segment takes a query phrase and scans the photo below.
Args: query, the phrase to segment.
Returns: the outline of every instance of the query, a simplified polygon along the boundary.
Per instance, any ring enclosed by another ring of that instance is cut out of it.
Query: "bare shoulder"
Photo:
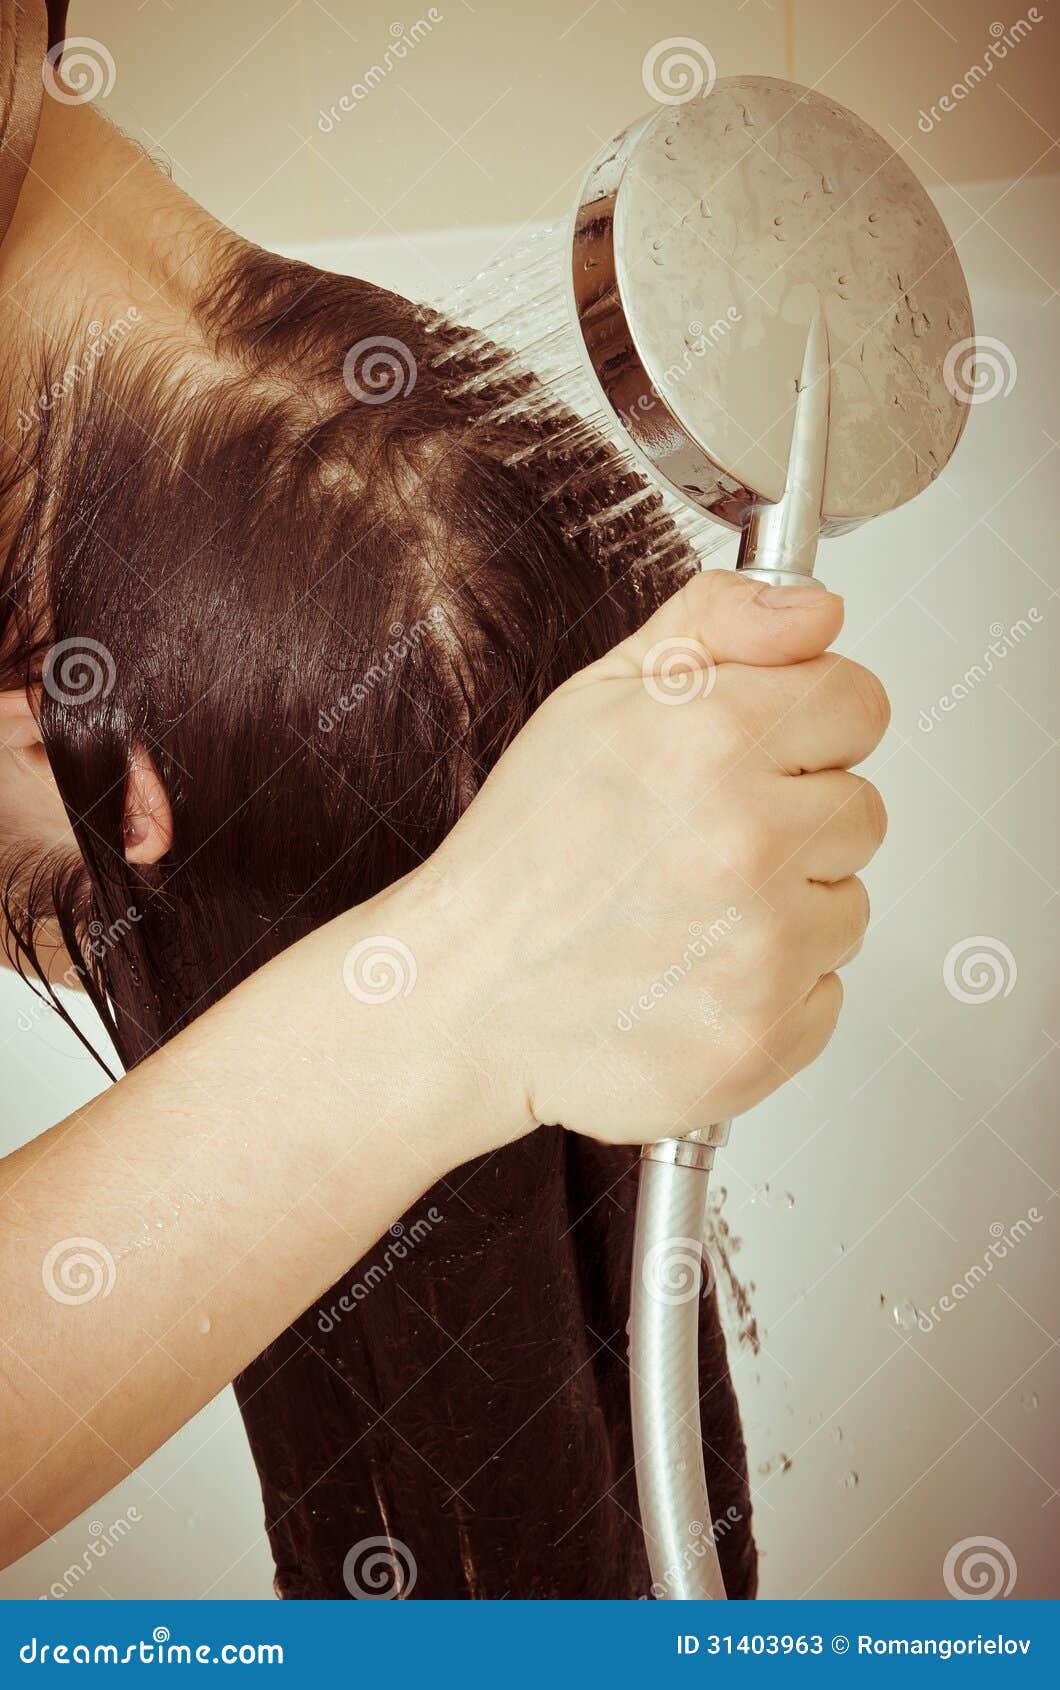
[[[49,12],[43,0],[0,0],[0,239],[7,228],[30,157],[36,134],[43,91],[41,69],[49,38]]]

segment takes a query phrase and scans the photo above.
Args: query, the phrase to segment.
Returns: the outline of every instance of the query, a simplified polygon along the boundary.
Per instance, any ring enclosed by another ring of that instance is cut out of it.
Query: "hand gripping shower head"
[[[448,314],[504,348],[502,370],[530,373],[568,443],[605,437],[630,467],[646,475],[670,525],[704,558],[732,529],[740,532],[738,567],[776,583],[804,583],[812,577],[817,543],[907,502],[940,474],[959,440],[968,410],[946,377],[947,353],[974,333],[964,274],[944,226],[917,178],[894,150],[854,114],[817,92],[763,76],[719,80],[709,94],[636,121],[603,149],[589,168],[572,221],[544,232],[528,251],[494,265],[448,305]],[[709,1171],[728,1122],[645,1148],[641,1167],[631,1304],[631,1390],[638,1491],[655,1596],[671,1599],[724,1596],[705,1479],[698,1392],[698,1295]],[[660,544],[647,523],[644,554]]]

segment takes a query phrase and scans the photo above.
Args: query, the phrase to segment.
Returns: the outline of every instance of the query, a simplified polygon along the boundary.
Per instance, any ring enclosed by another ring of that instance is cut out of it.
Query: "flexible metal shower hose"
[[[641,1164],[635,1237],[630,1329],[632,1429],[642,1521],[652,1579],[652,1595],[663,1600],[726,1599],[712,1528],[700,1426],[699,1375],[699,1312],[709,1176],[708,1169],[647,1158]]]

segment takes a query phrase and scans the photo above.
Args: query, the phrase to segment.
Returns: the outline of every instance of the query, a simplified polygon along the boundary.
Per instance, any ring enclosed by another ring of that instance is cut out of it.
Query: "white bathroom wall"
[[[1056,1595],[1058,1349],[1057,900],[1058,447],[1057,180],[1043,180],[938,191],[969,276],[979,333],[997,339],[998,391],[971,407],[965,440],[938,484],[908,507],[824,548],[818,569],[847,599],[843,648],[881,674],[893,699],[893,723],[870,768],[890,807],[891,835],[867,877],[874,901],[873,932],[847,978],[847,1007],[837,1036],[818,1064],[739,1124],[718,1169],[743,1276],[754,1282],[762,1352],[733,1349],[734,1371],[748,1433],[765,1596],[943,1596],[943,1561],[965,1539],[997,1538],[1016,1567],[1015,1596]],[[254,1476],[227,1391],[139,1472],[60,1535],[0,1577],[0,1597],[44,1595],[131,1508],[133,1529],[69,1587],[69,1596],[269,1596],[271,1576]],[[59,1026],[34,1016],[26,988],[0,973],[0,1058],[11,1106],[3,1150],[62,1116],[99,1085],[87,1060]],[[297,251],[419,295],[466,274],[511,237],[508,229],[475,229]]]
[[[644,60],[661,41],[673,44],[691,74],[765,74],[811,84],[862,114],[894,145],[902,145],[924,181],[962,182],[1060,170],[1060,154],[1048,144],[1056,129],[1057,27],[1046,1],[1003,8],[994,0],[635,0],[408,0],[233,0],[70,0],[70,28],[101,42],[115,66],[107,111],[169,157],[177,181],[224,220],[238,223],[268,245],[374,231],[407,234],[562,215],[585,159],[650,103],[644,87]],[[971,74],[975,98],[963,87],[935,123],[929,109]],[[1006,27],[1022,22],[1026,34],[1000,59]]]

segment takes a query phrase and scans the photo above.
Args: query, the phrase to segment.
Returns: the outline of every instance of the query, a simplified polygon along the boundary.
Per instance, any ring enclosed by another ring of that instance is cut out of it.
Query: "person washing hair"
[[[353,1595],[350,1557],[375,1538],[409,1555],[408,1597],[641,1597],[650,1583],[636,1516],[625,1339],[637,1145],[744,1111],[821,1053],[840,1012],[838,969],[857,952],[868,919],[859,878],[885,831],[880,795],[850,771],[881,739],[888,707],[875,677],[831,653],[842,603],[822,588],[774,589],[695,568],[677,533],[645,563],[638,519],[612,513],[636,484],[602,445],[590,460],[566,447],[507,463],[543,426],[511,403],[493,425],[501,377],[468,393],[460,342],[442,374],[430,361],[427,313],[383,289],[264,253],[215,222],[94,112],[43,93],[44,7],[3,6],[0,309],[7,359],[3,389],[0,839],[7,953],[44,991],[70,971],[90,996],[127,1072],[101,1098],[2,1163],[0,1273],[14,1328],[5,1332],[0,1549],[13,1560],[92,1503],[233,1380],[259,1472],[281,1596]],[[705,1453],[729,1595],[754,1595],[755,1557],[742,1437],[714,1298],[701,1321]],[[418,380],[380,404],[342,379],[350,346],[384,335],[403,343]],[[74,1310],[48,1293],[47,1264],[62,1241],[99,1242],[109,1294]],[[691,923],[739,913],[691,979],[621,1029],[623,1012],[686,951]],[[709,696],[680,711],[661,707],[652,679],[675,639],[718,669]],[[88,354],[99,324],[127,325],[102,357]]]

